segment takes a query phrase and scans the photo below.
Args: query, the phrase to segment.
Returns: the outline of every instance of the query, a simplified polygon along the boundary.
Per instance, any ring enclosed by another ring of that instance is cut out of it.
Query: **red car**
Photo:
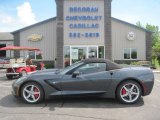
[[[20,63],[8,64],[4,65],[4,68],[8,68],[6,70],[6,77],[9,79],[13,79],[14,77],[18,77],[27,76],[25,75],[30,74],[37,71],[37,70],[41,70],[44,69],[44,63],[40,62],[39,64],[35,65],[26,65],[26,63]]]
[[[7,61],[5,65],[3,60],[3,65],[2,67],[6,69],[6,77],[9,79],[13,79],[11,78],[25,76],[27,74],[35,72],[36,70],[40,70],[44,69],[44,64],[41,62],[36,65],[28,64],[27,65],[27,60],[26,60],[23,58],[18,58],[13,59],[10,59],[10,60],[8,63]],[[35,53],[40,53],[41,56],[41,54],[40,49],[36,48],[29,47],[13,46],[8,46],[6,47],[0,48],[0,51],[5,50],[10,50],[10,52],[15,50],[30,51],[35,51]],[[39,57],[42,59],[42,56]],[[11,56],[9,57],[11,58]]]

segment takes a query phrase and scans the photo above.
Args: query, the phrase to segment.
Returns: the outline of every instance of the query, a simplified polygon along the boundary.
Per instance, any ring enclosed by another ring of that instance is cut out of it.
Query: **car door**
[[[75,70],[75,73],[77,70],[80,74],[75,77],[73,77],[73,74],[68,74],[64,75],[61,81],[62,91],[62,95],[74,95],[91,94],[99,94],[106,93],[110,84],[111,84],[111,76],[110,72],[106,71],[106,63],[90,63],[83,65]]]

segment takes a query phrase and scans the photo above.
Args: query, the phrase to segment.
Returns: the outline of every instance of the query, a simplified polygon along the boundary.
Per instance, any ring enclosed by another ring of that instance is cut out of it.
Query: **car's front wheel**
[[[123,103],[128,104],[132,104],[137,102],[140,98],[142,94],[141,86],[135,81],[131,80],[127,80],[129,81],[122,82],[119,86],[116,93],[117,95],[118,100]]]
[[[44,95],[44,93],[42,88],[39,84],[32,82],[28,82],[30,83],[26,83],[25,86],[24,84],[21,90],[21,95],[24,101],[31,104],[35,104],[40,102],[43,101]]]

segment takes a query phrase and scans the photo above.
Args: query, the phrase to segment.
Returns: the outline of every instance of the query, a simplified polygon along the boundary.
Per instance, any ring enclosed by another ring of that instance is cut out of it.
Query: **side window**
[[[82,74],[87,74],[99,72],[104,71],[106,71],[106,63],[89,63],[87,64],[86,64],[77,69],[77,71],[78,71]]]

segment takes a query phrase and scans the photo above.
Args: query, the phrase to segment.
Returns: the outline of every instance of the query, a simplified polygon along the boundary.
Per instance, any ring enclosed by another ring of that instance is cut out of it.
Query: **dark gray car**
[[[40,71],[20,78],[14,82],[12,86],[14,95],[22,98],[28,103],[38,103],[42,101],[51,97],[66,96],[86,96],[95,97],[112,98],[116,98],[123,103],[130,104],[137,102],[141,96],[145,96],[150,94],[152,90],[154,82],[154,76],[152,71],[148,68],[142,67],[138,67],[122,68],[118,65],[108,60],[100,59],[86,59],[72,65],[64,69],[60,70],[56,69],[46,70]]]

